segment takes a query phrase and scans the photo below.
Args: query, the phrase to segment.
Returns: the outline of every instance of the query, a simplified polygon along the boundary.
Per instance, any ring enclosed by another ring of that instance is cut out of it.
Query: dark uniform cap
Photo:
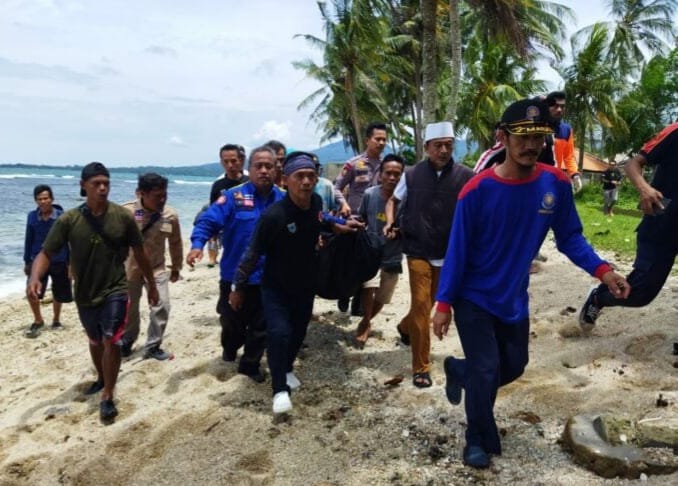
[[[103,175],[110,178],[110,174],[108,170],[102,163],[98,162],[92,162],[83,167],[81,174],[81,180],[86,181],[91,178],[96,176]],[[80,194],[81,197],[86,197],[86,191],[81,187]]]
[[[549,120],[549,113],[548,106],[542,101],[535,98],[516,101],[508,106],[501,117],[499,128],[503,129],[514,135],[530,135],[534,134],[543,135],[548,135],[553,133],[553,129]]]

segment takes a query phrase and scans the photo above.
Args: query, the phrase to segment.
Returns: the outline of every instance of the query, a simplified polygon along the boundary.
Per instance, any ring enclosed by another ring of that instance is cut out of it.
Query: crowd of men
[[[372,122],[365,131],[365,151],[346,162],[334,183],[321,177],[319,159],[312,153],[287,150],[281,142],[271,141],[250,151],[245,171],[245,150],[238,144],[225,144],[218,153],[225,173],[212,186],[208,206],[196,217],[185,262],[191,267],[201,260],[206,245],[209,265],[215,265],[221,249],[217,310],[221,327],[222,359],[231,363],[239,357],[238,372],[259,383],[267,381],[261,362],[265,352],[271,377],[273,414],[292,411],[292,393],[302,385],[293,368],[312,316],[318,270],[317,257],[324,233],[348,234],[366,230],[376,236],[382,248],[378,274],[359,286],[352,299],[352,313],[361,316],[355,334],[356,345],[365,347],[372,329],[372,319],[390,302],[402,270],[402,254],[406,256],[410,290],[410,309],[396,326],[402,344],[411,348],[413,386],[421,388],[431,387],[431,333],[443,340],[453,320],[465,357],[447,357],[444,363],[446,397],[455,406],[464,396],[467,427],[463,461],[476,469],[489,467],[491,456],[502,452],[493,410],[498,388],[520,378],[528,361],[529,324],[527,291],[531,264],[548,232],[552,230],[559,250],[602,283],[590,291],[578,317],[583,330],[590,332],[605,306],[642,307],[653,300],[668,276],[678,250],[678,211],[672,202],[678,190],[678,122],[668,126],[626,163],[626,176],[639,191],[643,217],[638,230],[638,249],[633,271],[626,279],[598,256],[584,238],[572,195],[581,188],[581,178],[574,164],[572,130],[563,120],[565,93],[557,92],[541,97],[520,100],[507,107],[496,127],[497,145],[482,155],[474,171],[453,159],[455,133],[450,121],[427,124],[424,133],[426,157],[407,171],[403,159],[394,153],[382,157],[388,137],[388,125]],[[39,304],[50,276],[54,298],[53,327],[59,327],[60,304],[75,300],[97,376],[85,394],[101,392],[100,417],[109,422],[117,415],[113,394],[122,357],[131,355],[140,332],[139,305],[145,287],[149,306],[149,324],[142,357],[165,360],[173,358],[161,345],[170,310],[168,284],[179,280],[184,258],[178,214],[167,204],[167,179],[155,173],[139,175],[136,199],[121,206],[109,201],[110,175],[103,163],[91,162],[82,171],[80,185],[84,204],[65,212],[55,204],[50,187],[37,185],[33,194],[38,207],[28,215],[25,254],[27,293],[35,319],[26,336],[36,338],[44,325]],[[642,177],[645,164],[658,168],[651,184]],[[342,311],[348,311],[348,299],[337,302]],[[75,280],[71,295],[70,274]]]

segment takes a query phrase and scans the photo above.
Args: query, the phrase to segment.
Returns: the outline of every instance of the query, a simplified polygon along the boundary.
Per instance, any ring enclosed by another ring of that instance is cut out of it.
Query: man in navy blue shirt
[[[207,241],[221,232],[223,252],[220,264],[221,272],[219,300],[217,306],[222,328],[221,339],[224,361],[234,361],[239,348],[244,345],[244,352],[240,360],[238,372],[248,376],[257,382],[263,382],[265,378],[260,369],[260,361],[265,349],[266,336],[260,286],[264,260],[258,261],[242,290],[247,296],[245,305],[238,309],[231,308],[228,298],[236,269],[262,212],[269,206],[283,197],[284,192],[274,185],[276,155],[269,147],[263,146],[251,151],[249,162],[249,181],[226,191],[200,216],[193,229],[191,237],[191,249],[187,256],[187,263],[191,266],[202,257],[202,249]]]
[[[49,185],[37,185],[34,189],[34,199],[39,207],[28,214],[25,234],[24,255],[24,273],[30,277],[32,262],[40,251],[44,240],[56,219],[63,213],[63,208],[53,203],[54,196]],[[60,317],[62,303],[72,302],[73,298],[68,268],[69,253],[68,246],[64,246],[61,251],[51,259],[49,268],[42,280],[41,292],[38,298],[43,299],[49,276],[52,282],[53,306],[53,315],[52,328],[61,328]],[[26,332],[26,337],[35,338],[39,335],[44,325],[39,300],[28,300],[34,317],[34,321]]]
[[[462,388],[465,392],[465,410],[467,419],[466,444],[463,454],[464,463],[475,468],[489,468],[489,454],[501,455],[501,444],[493,410],[499,387],[509,384],[521,376],[528,361],[529,324],[528,291],[530,266],[549,230],[553,230],[558,249],[579,267],[598,278],[619,298],[626,298],[630,290],[628,282],[597,255],[582,235],[582,227],[574,205],[570,179],[559,169],[537,162],[545,137],[553,130],[547,119],[548,107],[537,99],[524,99],[511,104],[502,116],[498,138],[506,148],[506,162],[476,176],[465,185],[459,196],[436,297],[438,302],[433,320],[434,333],[440,339],[447,334],[453,311],[457,330],[465,356],[462,360],[451,356],[444,360],[447,399],[453,404],[461,403]]]

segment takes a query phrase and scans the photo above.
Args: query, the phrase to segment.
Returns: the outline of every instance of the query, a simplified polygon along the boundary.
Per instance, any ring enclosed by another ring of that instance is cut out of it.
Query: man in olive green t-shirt
[[[158,303],[158,293],[150,264],[142,244],[142,236],[130,212],[118,205],[108,201],[110,186],[110,175],[105,166],[97,161],[83,167],[81,179],[81,195],[87,198],[85,204],[64,213],[53,225],[45,240],[41,251],[34,260],[27,290],[27,297],[32,300],[37,299],[41,289],[40,277],[48,270],[50,259],[66,244],[70,245],[71,267],[75,283],[75,300],[82,325],[88,334],[90,354],[98,375],[97,380],[86,390],[85,394],[93,394],[101,390],[100,416],[103,421],[110,421],[118,414],[113,399],[113,393],[120,367],[120,348],[118,344],[123,333],[127,307],[127,284],[124,262],[130,247],[148,285],[148,301],[152,306]]]

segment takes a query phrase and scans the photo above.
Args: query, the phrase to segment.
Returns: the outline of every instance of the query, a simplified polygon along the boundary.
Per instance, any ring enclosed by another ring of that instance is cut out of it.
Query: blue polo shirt
[[[193,229],[191,236],[191,249],[202,249],[208,240],[222,231],[222,240],[223,252],[220,263],[221,280],[232,282],[239,262],[250,240],[262,212],[272,204],[280,200],[284,197],[285,192],[274,185],[267,197],[262,197],[251,182],[246,183],[221,192],[223,194],[200,216]],[[257,264],[256,268],[249,276],[247,283],[251,285],[260,285],[263,269],[263,256]]]
[[[57,204],[53,204],[53,210],[49,218],[46,220],[41,219],[39,215],[39,208],[28,213],[25,235],[24,254],[23,258],[26,265],[30,265],[42,248],[42,244],[57,218],[63,213],[62,207]],[[62,249],[51,257],[50,263],[68,263],[69,257],[69,252],[68,245],[64,245]]]

